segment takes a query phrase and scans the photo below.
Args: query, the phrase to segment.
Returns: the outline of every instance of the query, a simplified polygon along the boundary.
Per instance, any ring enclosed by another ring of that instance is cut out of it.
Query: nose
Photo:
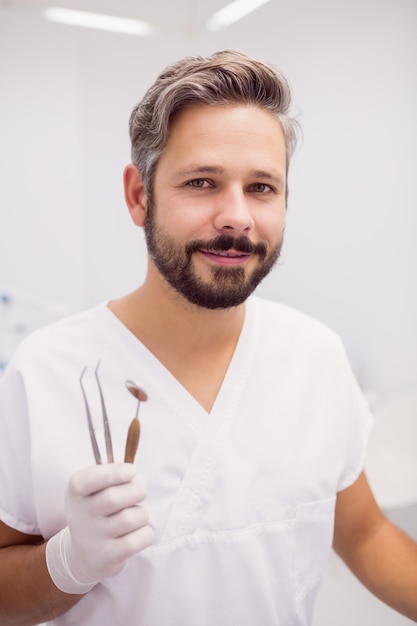
[[[249,205],[249,201],[241,189],[233,188],[234,189],[223,190],[218,194],[214,226],[219,231],[233,231],[236,233],[250,232],[254,226],[254,222]]]

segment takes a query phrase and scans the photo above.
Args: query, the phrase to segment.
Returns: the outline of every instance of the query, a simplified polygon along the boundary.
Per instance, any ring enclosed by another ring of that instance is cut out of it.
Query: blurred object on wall
[[[65,307],[20,289],[0,285],[0,375],[5,369],[10,358],[23,338],[38,328],[63,317],[71,313]]]

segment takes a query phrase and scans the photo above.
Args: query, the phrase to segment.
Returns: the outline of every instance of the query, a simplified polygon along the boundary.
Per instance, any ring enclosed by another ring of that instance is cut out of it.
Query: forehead
[[[285,168],[286,160],[286,148],[285,137],[280,122],[272,113],[256,106],[249,105],[203,106],[185,107],[173,116],[166,145],[160,160],[161,165],[165,162],[177,166],[184,166],[186,162],[210,164],[217,165],[246,160],[252,169],[264,169],[268,163],[270,167]]]

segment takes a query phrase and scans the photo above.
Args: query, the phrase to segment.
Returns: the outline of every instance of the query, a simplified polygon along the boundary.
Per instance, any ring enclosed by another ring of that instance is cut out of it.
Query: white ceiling
[[[0,7],[14,7],[39,11],[43,8],[52,6],[94,12],[138,19],[148,22],[163,30],[174,31],[182,31],[197,30],[204,26],[205,21],[216,11],[230,3],[230,0],[0,0]]]

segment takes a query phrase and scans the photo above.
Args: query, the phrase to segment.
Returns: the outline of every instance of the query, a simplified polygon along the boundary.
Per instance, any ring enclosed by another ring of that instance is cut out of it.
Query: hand
[[[143,482],[136,478],[136,469],[134,465],[125,463],[109,463],[83,469],[74,474],[69,483],[66,495],[66,510],[68,526],[49,540],[46,553],[49,572],[56,586],[67,593],[85,593],[103,578],[115,575],[121,571],[130,557],[150,545],[154,537],[153,531],[148,522],[148,514],[145,508],[139,504],[146,497],[146,490]]]

